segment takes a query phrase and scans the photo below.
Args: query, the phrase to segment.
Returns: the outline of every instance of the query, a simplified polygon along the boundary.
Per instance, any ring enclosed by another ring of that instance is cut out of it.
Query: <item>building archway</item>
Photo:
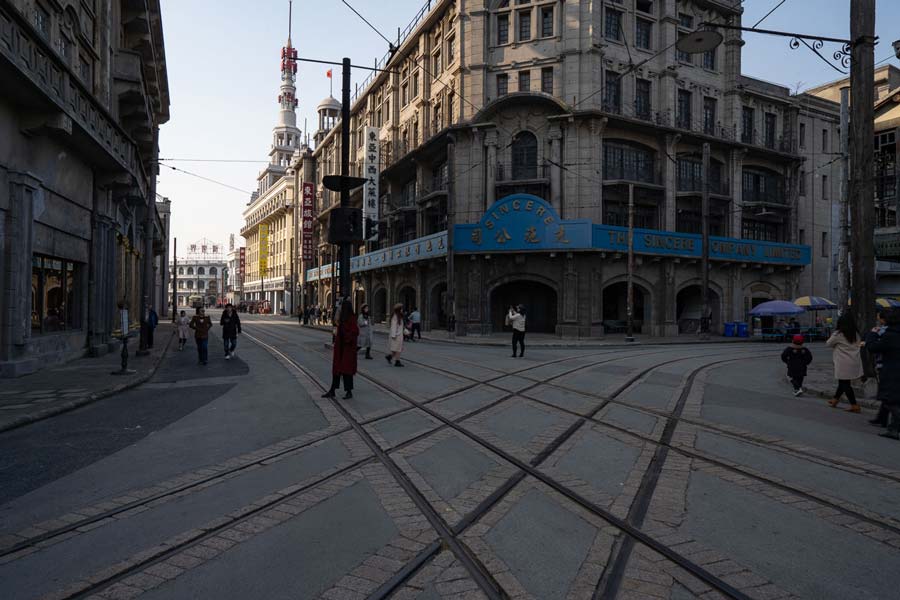
[[[627,281],[620,281],[606,286],[603,290],[602,300],[603,310],[603,321],[604,331],[608,333],[625,333],[627,325]],[[633,310],[634,332],[639,333],[650,330],[652,314],[650,293],[647,289],[638,283],[633,283]]]
[[[698,333],[700,329],[700,321],[703,316],[703,295],[701,286],[697,284],[692,284],[681,289],[676,296],[676,317],[679,333]],[[710,287],[708,299],[710,323],[709,332],[719,332],[721,325],[721,304],[720,297],[717,291]]]
[[[494,332],[504,331],[506,317],[509,307],[524,303],[526,311],[526,331],[541,333],[556,333],[557,319],[557,292],[549,285],[531,280],[515,280],[496,286],[490,293],[491,324]]]
[[[416,290],[412,287],[407,285],[400,288],[398,295],[398,302],[402,304],[404,311],[411,312],[416,305]]]
[[[385,287],[380,287],[372,294],[372,302],[370,308],[370,313],[374,322],[378,323],[386,321],[387,311],[387,291]]]
[[[447,320],[450,308],[447,304],[447,282],[442,282],[433,286],[429,297],[429,325],[430,329],[446,329],[447,325]]]

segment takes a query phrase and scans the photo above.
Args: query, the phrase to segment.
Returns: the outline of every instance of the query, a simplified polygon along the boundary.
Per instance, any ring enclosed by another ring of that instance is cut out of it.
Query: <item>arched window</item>
[[[189,280],[185,283],[187,283],[187,289],[191,290],[192,288],[193,290],[193,281],[191,280]]]
[[[188,275],[192,275],[194,274],[193,267],[188,267],[187,272]]]
[[[199,281],[198,282],[198,288],[199,290],[203,290],[205,286],[204,283],[206,283],[202,280],[201,280]]]
[[[536,136],[530,132],[525,131],[517,133],[511,144],[512,156],[512,180],[537,179],[537,150],[538,144]]]
[[[209,270],[209,275],[211,276],[215,276],[217,275],[217,271],[216,267],[211,267]]]
[[[183,267],[179,267],[178,272],[179,275],[183,275],[184,273],[184,269]]]
[[[205,269],[202,267],[198,267],[197,272],[198,275],[204,275],[205,273]]]

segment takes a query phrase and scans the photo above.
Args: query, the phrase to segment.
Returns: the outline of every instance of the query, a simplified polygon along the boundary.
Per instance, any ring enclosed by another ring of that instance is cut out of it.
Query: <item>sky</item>
[[[280,78],[280,51],[288,36],[288,0],[161,0],[171,105],[171,120],[160,128],[160,158],[180,172],[161,165],[157,192],[172,201],[172,238],[178,238],[178,255],[184,257],[189,245],[204,239],[227,247],[229,235],[234,233],[237,247],[244,244],[239,232],[243,224],[242,213],[256,184],[256,176],[265,167],[273,127],[277,122]],[[355,63],[369,65],[386,53],[387,44],[339,0],[294,0],[292,42],[301,57],[339,61],[348,55]],[[743,74],[802,90],[842,77],[806,48],[791,51],[788,39],[745,33]],[[842,38],[849,37],[849,0],[787,0],[758,27]],[[404,28],[428,0],[347,0],[389,38],[396,37],[398,27]],[[316,126],[315,107],[331,93],[325,65],[298,63],[298,127],[307,119],[311,134]],[[877,0],[876,33],[881,39],[875,50],[875,60],[900,66],[890,43],[900,38],[900,0]],[[782,0],[745,0],[744,26],[752,26]],[[340,67],[334,67],[335,97],[340,97]],[[353,71],[353,82],[361,82],[368,72]],[[822,52],[828,59],[838,46],[826,45]]]

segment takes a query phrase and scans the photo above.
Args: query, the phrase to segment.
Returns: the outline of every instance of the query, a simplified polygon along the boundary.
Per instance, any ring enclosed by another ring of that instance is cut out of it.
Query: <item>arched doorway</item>
[[[679,333],[696,333],[700,331],[700,321],[703,315],[703,296],[701,286],[697,285],[689,285],[681,290],[676,297],[676,317]],[[709,301],[710,332],[719,332],[721,323],[720,298],[715,290],[709,288],[708,303]]]
[[[448,313],[450,308],[447,304],[447,283],[439,283],[432,288],[429,300],[429,321],[430,319],[429,327],[432,329],[445,329],[447,326],[447,321]]]
[[[387,309],[387,297],[386,288],[381,287],[376,290],[372,296],[372,302],[370,308],[370,313],[374,322],[378,323],[386,321]]]
[[[398,300],[403,306],[404,311],[411,312],[416,305],[416,290],[410,286],[404,286],[399,291]]]
[[[533,281],[524,281],[520,280],[503,284],[493,289],[490,300],[491,312],[491,324],[494,332],[504,331],[506,315],[510,306],[524,304],[527,316],[526,325],[527,332],[556,333],[557,317],[557,292],[548,285]]]
[[[621,281],[607,286],[603,291],[603,325],[606,333],[625,333],[627,325],[627,282]],[[633,284],[633,316],[635,333],[643,333],[646,325],[648,332],[651,322],[651,310],[649,294],[646,289],[637,284]]]
[[[362,306],[366,301],[365,292],[363,288],[358,288],[355,295],[354,304],[354,312],[359,313]]]

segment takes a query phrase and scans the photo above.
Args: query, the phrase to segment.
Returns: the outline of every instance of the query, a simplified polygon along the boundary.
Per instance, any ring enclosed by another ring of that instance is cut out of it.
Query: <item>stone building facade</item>
[[[194,299],[199,299],[205,307],[215,306],[221,303],[225,297],[223,290],[227,284],[228,273],[227,262],[220,256],[213,258],[200,258],[196,257],[179,259],[177,267],[170,262],[169,298],[172,297],[172,283],[177,280],[177,302],[179,310],[191,307]]]
[[[33,371],[43,365],[89,353],[103,354],[121,333],[119,305],[129,307],[130,328],[138,328],[142,309],[157,298],[157,272],[166,270],[168,239],[167,219],[161,213],[155,190],[159,126],[169,119],[169,95],[159,0],[138,3],[113,0],[0,0],[0,171],[0,376],[14,376]]]
[[[701,265],[701,156],[704,143],[710,147],[710,315],[715,330],[730,321],[744,321],[750,308],[763,300],[827,294],[830,257],[812,259],[812,242],[831,232],[838,164],[826,164],[799,143],[802,130],[826,128],[829,142],[837,137],[838,105],[740,74],[742,40],[735,30],[724,31],[724,44],[706,54],[684,54],[673,44],[707,20],[741,24],[740,2],[727,0],[515,1],[458,3],[448,0],[429,3],[387,64],[391,70],[371,76],[351,102],[351,174],[363,175],[367,127],[378,128],[380,163],[379,240],[356,248],[353,266],[355,299],[368,301],[377,320],[396,302],[421,308],[425,327],[443,327],[453,313],[459,333],[487,333],[501,329],[503,313],[510,304],[527,304],[530,330],[591,337],[623,329],[626,318],[627,227],[632,204],[636,251],[634,315],[639,332],[656,336],[695,332],[702,316]],[[321,187],[322,176],[339,173],[341,123],[316,134],[316,149],[296,162],[296,185],[316,183],[319,232],[324,231],[338,196]],[[331,303],[333,251],[320,232],[316,259],[305,266],[305,294],[311,303]],[[813,195],[801,178],[825,176],[829,193]],[[351,200],[361,205],[361,190]]]

